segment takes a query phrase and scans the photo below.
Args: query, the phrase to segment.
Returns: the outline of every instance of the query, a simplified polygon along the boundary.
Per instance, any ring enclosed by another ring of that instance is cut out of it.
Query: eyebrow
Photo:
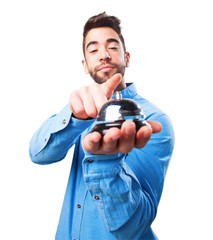
[[[107,39],[107,41],[108,43],[115,42],[119,44],[119,41],[117,39],[111,38],[109,39]]]
[[[91,45],[94,45],[98,43],[97,41],[91,41],[87,44],[86,49]]]
[[[108,43],[115,42],[119,44],[119,41],[117,39],[113,38],[110,38],[106,40],[107,42]],[[99,44],[98,43],[98,41],[91,41],[87,44],[86,49],[91,45]]]

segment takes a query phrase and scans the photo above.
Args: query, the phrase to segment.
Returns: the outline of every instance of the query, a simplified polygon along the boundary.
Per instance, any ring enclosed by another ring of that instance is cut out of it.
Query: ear
[[[82,62],[83,67],[86,74],[88,74],[89,73],[86,61],[87,60],[83,59]]]
[[[130,53],[128,52],[125,53],[126,67],[129,67],[130,61]]]

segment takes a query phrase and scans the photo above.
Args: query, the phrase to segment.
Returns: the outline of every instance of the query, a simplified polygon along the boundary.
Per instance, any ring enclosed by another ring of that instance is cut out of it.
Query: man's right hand
[[[92,118],[96,118],[100,109],[103,105],[105,103],[111,98],[114,93],[114,91],[122,80],[122,77],[120,73],[117,73],[114,75],[109,79],[105,82],[101,84],[94,82],[88,86],[84,86],[82,87],[78,90],[72,92],[70,96],[70,99],[69,104],[72,112],[76,118],[81,119],[86,119],[90,117]]]

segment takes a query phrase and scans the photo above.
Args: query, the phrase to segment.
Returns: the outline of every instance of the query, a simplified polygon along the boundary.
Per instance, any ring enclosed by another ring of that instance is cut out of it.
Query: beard
[[[98,75],[99,73],[98,69],[103,65],[104,65],[106,64],[102,64],[102,65],[90,70],[89,69],[89,73],[92,78],[96,83],[100,84],[105,82],[111,77],[115,74],[118,73],[120,73],[122,76],[123,77],[125,73],[126,66],[123,64],[124,65],[110,64],[113,68],[113,71],[107,72],[101,72],[102,76]]]

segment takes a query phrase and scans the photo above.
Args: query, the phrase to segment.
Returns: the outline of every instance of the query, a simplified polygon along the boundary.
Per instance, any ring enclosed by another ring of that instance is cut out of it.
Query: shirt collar
[[[137,96],[137,91],[134,83],[127,83],[127,87],[121,91],[122,97],[123,98],[133,98],[136,94]],[[115,99],[115,93],[112,97],[112,99]]]

